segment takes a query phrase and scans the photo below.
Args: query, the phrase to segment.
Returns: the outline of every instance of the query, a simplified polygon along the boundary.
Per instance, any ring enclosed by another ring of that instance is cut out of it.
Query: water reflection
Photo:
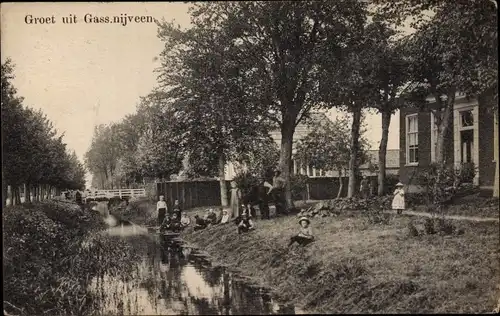
[[[195,249],[182,246],[179,241],[156,237],[147,239],[143,236],[129,237],[134,235],[125,233],[135,251],[143,256],[141,262],[137,264],[134,275],[126,281],[124,277],[114,277],[107,275],[94,279],[90,289],[99,297],[99,309],[101,314],[107,315],[208,315],[293,314],[297,312],[293,307],[286,309],[274,302],[270,295],[262,289],[250,286],[243,281],[238,280],[223,267],[212,266],[210,262]],[[124,230],[131,230],[130,226]]]

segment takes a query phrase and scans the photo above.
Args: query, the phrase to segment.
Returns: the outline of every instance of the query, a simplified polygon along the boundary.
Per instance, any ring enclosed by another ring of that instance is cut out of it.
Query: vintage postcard
[[[313,1],[103,2],[4,2],[0,5],[2,166],[2,212],[4,247],[4,315],[227,315],[421,313],[498,313],[500,308],[497,1],[407,0]]]

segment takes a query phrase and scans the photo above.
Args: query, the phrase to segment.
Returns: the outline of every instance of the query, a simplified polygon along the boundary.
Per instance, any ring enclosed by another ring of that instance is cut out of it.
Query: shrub
[[[142,199],[130,200],[127,206],[122,205],[118,207],[112,208],[112,213],[124,219],[130,220],[137,224],[146,225],[156,225],[157,222],[157,218],[155,202],[147,198]]]
[[[304,194],[306,193],[308,180],[308,176],[299,174],[291,175],[291,177],[290,182],[292,198],[295,199],[303,199]]]
[[[70,203],[49,201],[36,204],[6,207],[3,213],[4,245],[4,304],[6,311],[19,315],[32,315],[49,314],[53,315],[90,314],[91,300],[87,290],[90,280],[99,274],[113,272],[117,273],[130,269],[135,255],[123,241],[98,233],[104,226],[101,218],[95,213]]]
[[[468,186],[462,184],[471,182],[475,175],[475,167],[472,163],[462,164],[457,167],[452,164],[434,163],[429,166],[419,173],[418,178],[419,185],[423,188],[426,196],[427,204],[434,204],[440,208],[445,205],[451,203],[454,197],[460,194],[461,188],[465,188]]]
[[[399,181],[399,177],[398,175],[388,174],[387,173],[384,184],[385,192],[390,194],[393,192],[394,192],[396,185]]]
[[[243,196],[247,195],[251,191],[252,187],[259,185],[259,180],[257,176],[248,171],[242,171],[244,172],[239,172],[233,179],[237,184],[238,187],[241,191]]]

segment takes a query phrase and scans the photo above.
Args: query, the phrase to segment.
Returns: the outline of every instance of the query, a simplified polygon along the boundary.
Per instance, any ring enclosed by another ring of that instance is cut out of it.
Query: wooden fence
[[[220,184],[218,180],[209,180],[205,181],[185,181],[181,182],[177,181],[157,183],[157,188],[156,192],[158,198],[161,194],[165,196],[168,204],[172,205],[174,200],[179,200],[185,209],[196,207],[211,206],[217,206],[221,205],[220,188]],[[228,188],[231,186],[228,180],[227,183]]]
[[[220,184],[218,180],[207,180],[205,181],[193,181],[177,182],[177,181],[157,183],[156,198],[163,194],[168,202],[171,206],[174,200],[178,200],[185,209],[196,207],[221,206],[220,189]],[[293,197],[296,200],[320,200],[336,198],[340,185],[337,177],[320,177],[316,178],[309,178],[307,188],[302,192]],[[348,186],[348,176],[342,179],[344,186],[341,193],[341,197],[347,196]],[[226,181],[228,190],[228,197],[230,200],[230,181]],[[376,177],[367,177],[372,180],[376,183]],[[376,186],[373,191],[376,192]]]

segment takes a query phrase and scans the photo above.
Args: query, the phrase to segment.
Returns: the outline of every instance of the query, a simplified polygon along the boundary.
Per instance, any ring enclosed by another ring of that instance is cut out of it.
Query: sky
[[[156,59],[162,49],[162,43],[157,36],[157,27],[155,23],[131,23],[123,24],[85,23],[84,16],[95,18],[109,16],[150,16],[160,20],[174,21],[183,27],[189,27],[190,19],[187,12],[189,5],[180,2],[104,3],[1,3],[1,49],[2,63],[9,56],[15,65],[15,78],[13,82],[20,96],[25,97],[25,105],[42,109],[60,133],[64,133],[64,140],[82,161],[91,141],[94,126],[120,120],[126,115],[134,112],[141,96],[148,94],[156,85],[156,75],[153,70],[160,65]],[[367,135],[374,149],[378,147],[381,134],[381,118],[377,115],[368,115],[366,121],[370,130]],[[399,112],[392,117],[388,149],[399,149]],[[76,23],[63,23],[62,17],[76,16]],[[333,119],[337,113],[332,110],[329,115]]]

